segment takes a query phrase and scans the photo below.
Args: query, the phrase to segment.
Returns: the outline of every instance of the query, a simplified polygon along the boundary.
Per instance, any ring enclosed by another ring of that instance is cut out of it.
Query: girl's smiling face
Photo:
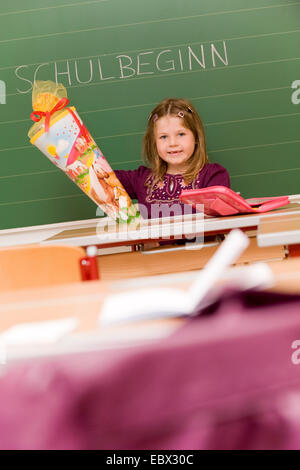
[[[184,173],[187,162],[194,152],[195,146],[195,139],[192,131],[184,126],[182,118],[172,115],[168,115],[158,119],[155,123],[154,135],[158,154],[162,160],[168,164],[167,171],[168,173],[173,174]]]

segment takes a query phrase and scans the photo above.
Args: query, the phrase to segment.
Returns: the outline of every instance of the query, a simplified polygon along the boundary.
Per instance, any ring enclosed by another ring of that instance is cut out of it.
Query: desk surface
[[[79,318],[79,325],[77,330],[63,340],[51,345],[13,348],[8,355],[8,360],[13,360],[40,355],[52,355],[71,352],[115,347],[132,346],[159,339],[168,335],[183,324],[185,320],[181,318],[150,320],[112,326],[100,326],[98,320],[101,307],[106,295],[132,288],[151,286],[170,286],[185,289],[197,273],[192,271],[165,276],[156,276],[124,281],[107,282],[93,281],[65,285],[23,290],[0,294],[0,332],[20,323],[38,322],[73,317]],[[294,293],[300,293],[300,259],[292,259],[283,261],[268,263],[275,277],[275,285],[272,290]]]
[[[258,246],[264,247],[269,246],[274,246],[284,242],[285,245],[292,244],[300,244],[300,212],[298,213],[288,213],[283,216],[276,216],[270,219],[262,219],[258,228],[257,238]]]
[[[49,225],[16,229],[2,230],[0,233],[0,246],[8,246],[30,244],[34,243],[53,244],[63,244],[79,246],[97,245],[101,247],[138,244],[150,239],[157,239],[165,228],[164,237],[170,238],[169,228],[174,231],[170,234],[184,235],[223,232],[236,228],[257,228],[262,221],[269,221],[275,218],[293,215],[300,216],[300,205],[297,203],[292,203],[287,206],[267,213],[214,218],[209,217],[204,219],[201,213],[197,218],[189,216],[185,217],[184,222],[180,219],[174,217],[171,225],[168,221],[172,219],[163,219],[163,225],[161,219],[146,221],[137,229],[133,227],[128,231],[126,226],[122,226],[121,230],[116,230],[116,225],[109,225],[109,218],[95,219],[83,222],[81,221],[69,223]]]
[[[182,319],[175,318],[171,319],[152,320],[105,327],[99,324],[99,316],[103,302],[106,296],[115,292],[119,292],[122,287],[119,283],[107,283],[99,281],[84,282],[38,288],[33,288],[4,293],[0,293],[0,333],[18,324],[55,320],[66,318],[78,318],[78,327],[62,341],[52,344],[43,344],[28,346],[10,346],[6,349],[8,361],[34,356],[50,355],[110,347],[133,346],[160,338],[169,334],[182,323]]]

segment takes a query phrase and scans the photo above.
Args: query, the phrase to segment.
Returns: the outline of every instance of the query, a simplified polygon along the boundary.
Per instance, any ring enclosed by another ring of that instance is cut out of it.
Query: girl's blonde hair
[[[161,159],[158,153],[155,140],[155,122],[160,118],[169,115],[182,118],[184,126],[192,131],[195,139],[195,147],[194,152],[188,161],[186,170],[183,175],[185,184],[188,184],[195,180],[199,172],[208,161],[206,150],[206,145],[204,129],[202,122],[197,112],[192,104],[187,99],[167,98],[158,104],[151,113],[148,120],[148,125],[143,140],[143,155],[145,163],[151,167],[152,171],[151,179],[152,181],[151,187],[153,188],[155,184],[162,180],[167,170],[167,163]]]

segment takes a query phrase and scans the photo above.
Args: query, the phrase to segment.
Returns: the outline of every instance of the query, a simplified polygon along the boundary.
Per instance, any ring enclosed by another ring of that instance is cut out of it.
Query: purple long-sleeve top
[[[145,166],[141,166],[134,170],[114,170],[117,176],[131,198],[138,200],[141,215],[145,218],[153,218],[171,215],[181,215],[184,213],[191,213],[191,207],[187,208],[185,204],[180,201],[179,196],[183,190],[198,189],[218,185],[230,187],[230,182],[229,175],[226,169],[217,163],[207,163],[200,171],[197,177],[192,183],[185,185],[182,174],[170,174],[166,173],[162,183],[151,192],[149,192],[149,178],[151,174],[151,170]],[[170,206],[173,212],[170,215]]]

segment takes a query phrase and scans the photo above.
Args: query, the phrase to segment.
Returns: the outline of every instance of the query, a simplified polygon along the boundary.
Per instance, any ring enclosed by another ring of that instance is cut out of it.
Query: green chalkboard
[[[141,143],[149,112],[162,99],[169,96],[186,97],[194,103],[204,122],[210,161],[224,165],[229,171],[233,188],[245,197],[300,193],[300,1],[283,0],[141,0],[12,0],[1,3],[0,26],[0,229],[96,218],[96,205],[38,150],[29,143],[27,133],[30,126],[32,84],[34,80],[57,80],[66,86],[71,104],[75,106],[90,132],[114,169],[133,169],[141,164]]]

